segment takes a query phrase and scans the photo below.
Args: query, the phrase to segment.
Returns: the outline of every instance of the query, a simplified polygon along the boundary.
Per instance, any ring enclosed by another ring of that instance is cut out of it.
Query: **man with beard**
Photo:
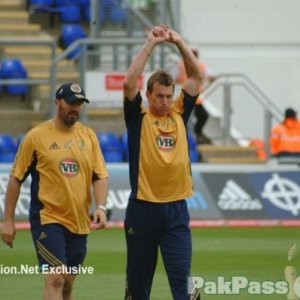
[[[86,255],[87,236],[90,231],[90,218],[89,213],[92,199],[91,190],[92,185],[96,208],[93,215],[93,219],[98,229],[105,227],[107,222],[106,212],[107,184],[108,174],[96,134],[89,128],[79,122],[77,122],[84,102],[90,103],[85,96],[84,92],[78,84],[65,83],[56,91],[56,114],[54,118],[34,128],[26,134],[20,146],[10,173],[5,200],[5,210],[1,238],[3,242],[12,247],[16,232],[14,220],[14,214],[21,186],[29,174],[31,174],[31,198],[29,216],[33,241],[35,246],[40,269],[44,276],[43,300],[71,299],[73,284]]]

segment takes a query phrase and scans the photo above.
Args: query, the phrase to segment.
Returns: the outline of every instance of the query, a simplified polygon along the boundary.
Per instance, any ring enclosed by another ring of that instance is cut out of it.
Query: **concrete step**
[[[28,25],[29,15],[27,12],[23,11],[0,11],[0,24],[22,24],[27,23]]]
[[[35,60],[23,59],[22,62],[29,72],[46,72],[50,70],[51,62],[50,60]],[[62,71],[64,72],[69,71],[74,71],[75,69],[74,61],[68,60],[63,60],[59,62],[57,66],[58,71]]]
[[[31,90],[32,97],[35,99],[38,99],[42,101],[49,101],[50,95],[50,85],[35,85]],[[60,84],[57,84],[57,88],[58,88]]]
[[[24,10],[25,8],[25,1],[21,0],[1,0],[0,3],[0,11],[9,11]]]
[[[25,133],[32,128],[32,124],[37,121],[46,119],[46,114],[39,112],[35,112],[31,109],[18,109],[0,109],[0,131],[8,133],[12,135],[17,136]]]
[[[66,82],[64,81],[73,82],[78,82],[80,77],[80,74],[77,72],[63,72],[65,73],[59,72],[56,77],[58,82]],[[50,76],[49,72],[29,72],[29,78],[34,79],[49,79],[50,77]]]
[[[43,105],[42,104],[43,109],[47,109],[47,104],[50,98],[50,100],[54,100],[50,94],[50,85],[46,84],[42,84],[44,85],[36,85],[31,88],[31,95],[32,99],[38,100],[42,101]],[[79,81],[79,77],[80,77],[79,73],[73,72],[67,72],[65,73],[58,73],[57,76],[57,83],[55,89],[56,90],[62,84],[66,82],[73,82],[78,83]],[[43,73],[38,74],[40,73],[33,72],[34,79],[48,79],[49,74]],[[42,78],[38,77],[42,75]],[[33,79],[32,76],[31,79]]]
[[[216,163],[260,163],[265,161],[260,160],[257,155],[256,148],[251,146],[247,147],[243,147],[236,145],[199,145],[198,150],[201,155],[203,162]]]
[[[31,61],[35,60],[40,61],[48,61],[51,57],[52,51],[50,47],[48,46],[35,46],[37,47],[27,46],[22,47],[16,46],[8,46],[3,49],[3,56],[11,58],[17,57],[23,60],[29,60]],[[61,50],[58,50],[57,53],[61,53]]]
[[[32,123],[46,119],[46,114],[39,112],[35,112],[31,109],[25,109],[16,108],[12,109],[0,109],[0,132],[6,132],[13,135],[17,136],[25,133],[32,128]]]
[[[258,159],[256,156],[256,158],[246,157],[241,158],[241,157],[224,158],[220,158],[210,158],[205,161],[206,163],[219,164],[261,164],[266,162],[266,161]]]
[[[14,108],[21,109],[30,109],[30,98],[29,94],[24,97],[21,95],[16,95],[5,93],[3,90],[2,93],[0,95],[0,109],[1,111],[7,109],[16,109]]]
[[[123,114],[123,109],[119,108],[90,108],[88,107],[86,112],[87,116],[89,119],[98,118],[104,116],[120,116],[120,114]]]
[[[20,36],[22,37],[27,36],[36,36],[40,34],[41,29],[39,24],[0,24],[0,36],[9,36],[14,35],[15,37]]]
[[[87,123],[91,128],[97,132],[100,131],[104,132],[105,131],[111,131],[120,134],[124,131],[124,117],[123,112],[122,110],[112,109],[102,109],[102,112],[98,111],[97,114],[91,114],[91,110],[88,108],[89,104],[86,105],[87,111],[87,121],[84,123]]]

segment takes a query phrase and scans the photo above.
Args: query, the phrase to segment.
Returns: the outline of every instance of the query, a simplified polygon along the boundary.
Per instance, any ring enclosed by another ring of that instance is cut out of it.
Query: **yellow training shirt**
[[[63,131],[55,128],[52,119],[36,127],[27,133],[19,149],[10,175],[15,177],[23,182],[30,173],[32,177],[31,188],[31,199],[29,216],[32,227],[36,224],[59,223],[66,227],[72,232],[78,234],[88,234],[90,222],[89,212],[91,204],[91,186],[93,181],[109,177],[96,135],[93,130],[78,122],[73,127],[70,131]]]
[[[139,92],[133,102],[125,98],[124,105],[125,120],[128,132],[128,137],[130,168],[130,179],[132,191],[130,198],[143,200],[151,202],[170,202],[184,199],[191,196],[193,192],[192,185],[192,179],[187,138],[187,123],[196,101],[197,97],[191,97],[182,90],[180,96],[175,100],[167,117],[159,117],[152,115],[149,110],[142,107],[142,100]]]

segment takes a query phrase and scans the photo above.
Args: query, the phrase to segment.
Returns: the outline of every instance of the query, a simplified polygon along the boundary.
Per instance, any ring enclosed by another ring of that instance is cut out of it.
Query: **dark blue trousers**
[[[126,300],[146,300],[150,298],[150,293],[154,274],[157,262],[159,247],[167,274],[173,298],[176,300],[185,300],[189,299],[187,292],[187,278],[190,273],[192,245],[191,244],[191,235],[189,225],[189,215],[186,202],[185,200],[168,203],[152,203],[140,200],[129,200],[126,212],[125,223],[125,231],[127,246],[127,267],[126,271],[127,275]]]

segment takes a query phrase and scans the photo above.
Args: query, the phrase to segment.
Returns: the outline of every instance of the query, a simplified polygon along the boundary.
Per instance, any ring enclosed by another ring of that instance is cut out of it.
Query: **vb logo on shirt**
[[[159,149],[163,151],[169,151],[173,149],[175,145],[175,140],[173,136],[169,135],[159,135],[157,138],[157,144]]]
[[[61,172],[61,173],[67,177],[72,177],[76,175],[78,173],[79,169],[79,165],[77,161],[71,158],[66,158],[62,160],[61,159],[59,167]]]

